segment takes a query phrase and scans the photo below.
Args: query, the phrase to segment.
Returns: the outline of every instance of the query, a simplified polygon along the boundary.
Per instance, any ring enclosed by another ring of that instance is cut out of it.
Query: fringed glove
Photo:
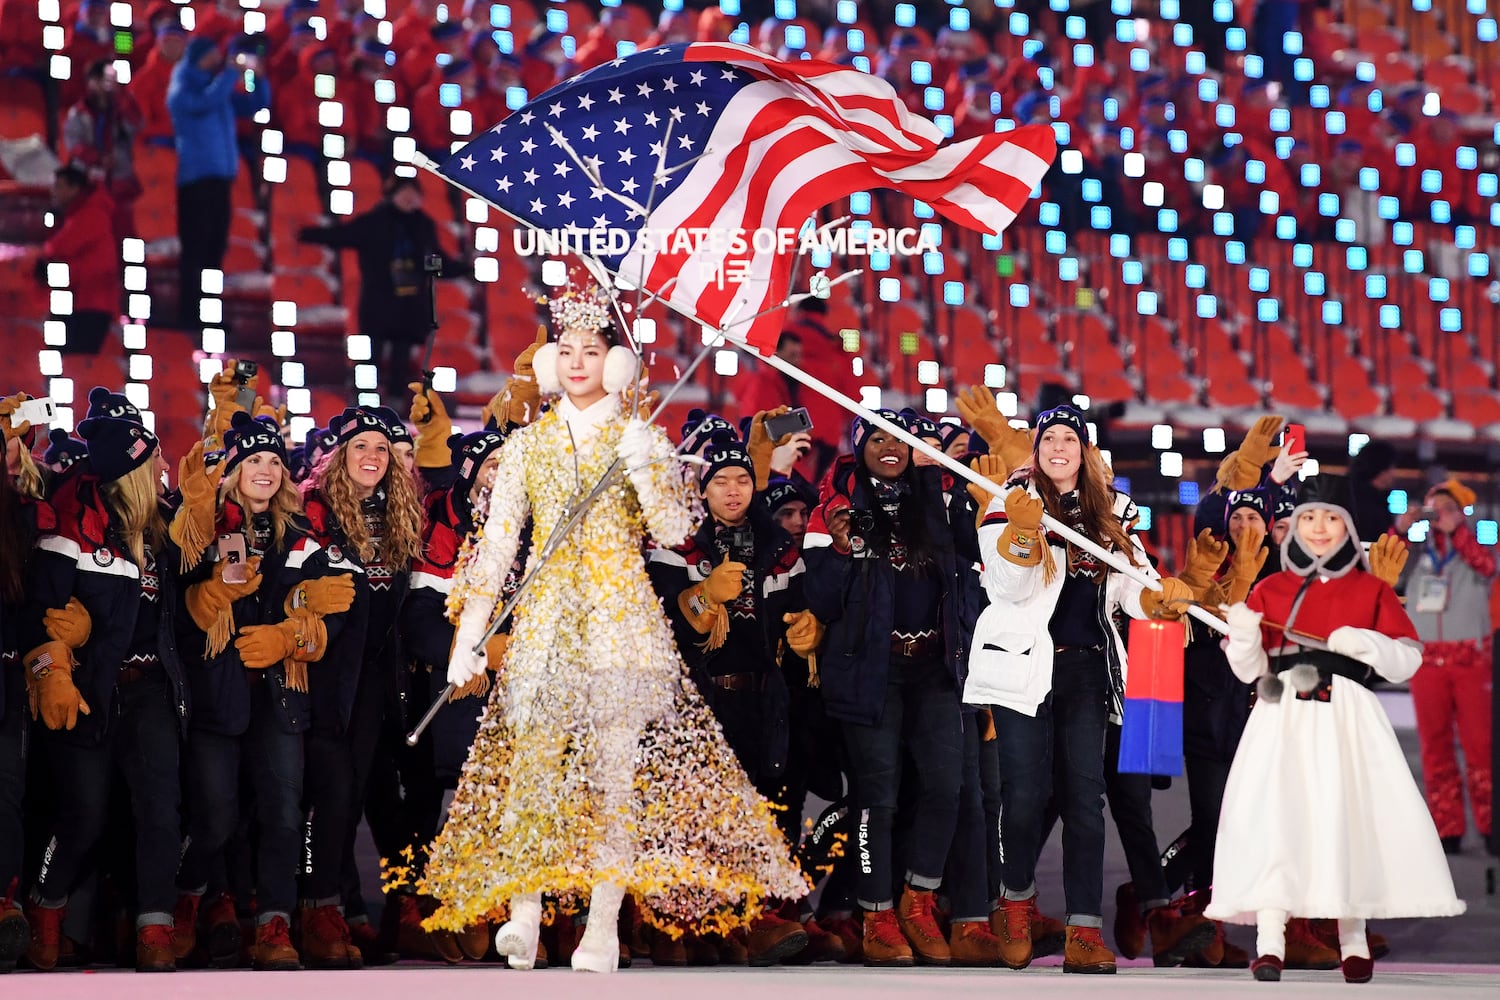
[[[185,594],[185,603],[191,619],[206,635],[205,655],[211,658],[220,654],[227,646],[234,632],[233,603],[257,590],[262,580],[258,572],[260,557],[251,557],[247,562],[247,578],[242,584],[224,582],[223,575],[229,563],[221,562],[215,569],[214,576],[188,587]]]
[[[1012,427],[1006,417],[999,411],[993,392],[986,386],[972,386],[955,394],[954,403],[962,419],[988,444],[990,453],[998,455],[1011,472],[1030,461],[1032,450],[1032,436],[1029,430]]]
[[[183,503],[174,517],[169,529],[169,535],[181,552],[181,570],[185,572],[195,567],[201,559],[203,553],[214,540],[217,511],[217,494],[224,468],[221,462],[211,470],[207,467],[204,456],[206,446],[201,441],[196,443],[179,462],[178,483]]]
[[[1044,510],[1042,500],[1032,497],[1024,488],[1016,487],[1005,497],[1007,523],[997,544],[998,552],[1003,559],[1019,566],[1038,566],[1042,561],[1045,543],[1040,534]]]
[[[1283,425],[1283,418],[1276,416],[1263,416],[1256,421],[1237,450],[1229,453],[1222,461],[1217,474],[1217,482],[1224,490],[1239,491],[1253,489],[1261,482],[1263,466],[1278,456],[1280,449],[1272,444]]]
[[[1191,587],[1181,579],[1174,577],[1166,577],[1159,581],[1162,587],[1161,591],[1146,589],[1141,592],[1140,601],[1142,609],[1148,617],[1161,620],[1178,620],[1185,613],[1187,606],[1193,602],[1195,598]]]

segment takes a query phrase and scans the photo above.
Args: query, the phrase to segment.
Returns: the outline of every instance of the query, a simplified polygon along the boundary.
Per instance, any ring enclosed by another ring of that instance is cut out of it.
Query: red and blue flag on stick
[[[937,125],[909,111],[886,81],[846,66],[817,61],[784,62],[734,43],[676,43],[618,58],[552,88],[467,144],[441,165],[438,172],[522,222],[546,231],[600,235],[594,243],[568,244],[636,286],[663,295],[672,305],[712,326],[722,326],[764,352],[773,350],[783,322],[774,307],[786,297],[795,249],[755,234],[799,232],[815,211],[857,191],[883,187],[899,190],[958,225],[997,235],[1012,222],[1057,154],[1052,128],[1036,125],[945,145]]]
[[[1128,665],[1118,766],[1119,772],[1174,776],[1182,774],[1183,750],[1183,705],[1186,626],[1182,621],[1131,619],[1128,649]]]

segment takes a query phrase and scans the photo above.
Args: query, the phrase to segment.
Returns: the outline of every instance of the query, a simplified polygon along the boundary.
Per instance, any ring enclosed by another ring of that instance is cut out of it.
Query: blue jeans
[[[47,732],[41,752],[51,760],[60,791],[54,832],[33,894],[45,904],[62,905],[83,873],[85,863],[104,834],[114,773],[118,767],[128,787],[135,826],[135,853],[139,924],[170,924],[176,899],[175,878],[181,850],[178,722],[167,678],[160,673],[118,686],[103,739],[96,745],[80,745],[67,734]]]
[[[21,663],[0,661],[0,684],[5,684],[4,709],[0,714],[0,901],[8,895],[13,880],[19,881],[23,868],[24,824],[23,802],[26,784],[28,732],[30,721]]]
[[[297,903],[296,881],[303,835],[302,791],[304,762],[302,734],[285,732],[279,727],[271,704],[270,685],[261,679],[252,687],[250,724],[244,735],[230,736],[192,729],[189,735],[186,773],[190,842],[179,871],[178,884],[185,891],[200,891],[218,875],[220,859],[238,827],[240,792],[247,783],[253,794],[258,835],[255,857],[257,911],[263,920],[276,913],[289,919]]]
[[[981,775],[981,723],[972,713],[964,718],[962,774],[958,816],[944,879],[944,890],[949,899],[953,918],[960,920],[986,919],[990,912],[990,868],[993,855],[989,853]]]
[[[1068,923],[1077,926],[1102,926],[1103,860],[1105,842],[1104,805],[1104,750],[1110,679],[1103,651],[1069,649],[1055,654],[1051,691],[1033,717],[1002,707],[995,708],[1002,787],[1001,837],[1002,849],[1001,872],[1006,898],[1025,899],[1035,893],[1035,871],[1047,828],[1047,805],[1054,792],[1063,823],[1064,889]]]
[[[939,887],[957,821],[963,766],[962,726],[959,694],[945,664],[940,660],[927,663],[892,663],[882,718],[877,725],[843,724],[850,760],[852,795],[856,812],[857,892],[859,905],[870,911],[891,906],[893,840],[903,749],[915,763],[919,790],[914,804],[907,855],[908,880],[915,888],[932,890]]]

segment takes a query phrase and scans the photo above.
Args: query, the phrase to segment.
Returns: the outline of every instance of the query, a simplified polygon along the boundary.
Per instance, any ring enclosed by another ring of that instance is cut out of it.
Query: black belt
[[[1304,664],[1317,668],[1321,681],[1326,683],[1335,675],[1342,676],[1368,687],[1374,676],[1372,668],[1358,660],[1329,651],[1313,650],[1301,650],[1282,654],[1271,659],[1269,666],[1273,673],[1280,674],[1296,666]]]
[[[710,683],[721,689],[734,692],[745,691],[757,691],[764,690],[766,683],[766,674],[762,673],[745,672],[709,677]]]
[[[891,657],[912,660],[923,660],[940,658],[943,652],[943,638],[936,630],[910,637],[893,635],[891,641]]]

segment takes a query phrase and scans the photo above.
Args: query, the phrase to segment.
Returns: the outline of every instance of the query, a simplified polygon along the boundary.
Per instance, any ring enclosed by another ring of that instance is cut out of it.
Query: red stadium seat
[[[1421,386],[1402,386],[1398,383],[1392,391],[1390,402],[1392,414],[1420,422],[1438,419],[1446,416],[1446,409],[1440,398],[1431,390]]]

